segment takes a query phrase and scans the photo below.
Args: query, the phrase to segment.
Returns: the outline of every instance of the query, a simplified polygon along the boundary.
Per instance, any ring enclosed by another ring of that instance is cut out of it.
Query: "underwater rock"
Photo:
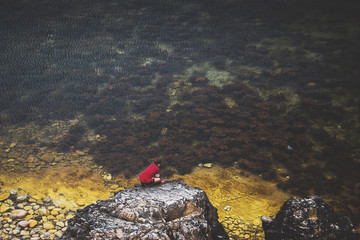
[[[101,200],[94,204],[88,205],[83,209],[79,209],[74,217],[68,221],[68,227],[61,238],[70,240],[75,239],[79,240],[84,239],[187,239],[229,239],[223,227],[218,221],[217,209],[211,205],[205,192],[198,188],[192,188],[179,181],[169,181],[161,185],[152,187],[136,187],[132,189],[125,189],[112,196],[107,200]]]
[[[21,221],[19,221],[18,224],[19,226],[24,228],[28,226],[29,224],[27,221],[23,220]]]
[[[41,157],[39,158],[45,162],[49,163],[53,161],[54,159],[54,158],[51,154],[47,153],[43,154],[45,155],[39,156]]]
[[[0,201],[1,201],[5,200],[10,197],[10,193],[6,192],[0,192]]]
[[[360,234],[355,229],[349,218],[339,213],[335,212],[333,208],[326,203],[318,196],[309,196],[311,197],[298,199],[292,198],[288,199],[283,205],[275,217],[263,217],[261,218],[265,234],[265,239],[268,240],[311,239],[323,239],[334,240],[338,239],[347,240],[353,240],[360,239]]]
[[[202,165],[207,168],[211,168],[212,167],[212,163],[206,163]]]
[[[25,210],[21,209],[16,209],[12,211],[11,214],[7,215],[12,219],[16,219],[26,217],[24,216],[28,213]]]

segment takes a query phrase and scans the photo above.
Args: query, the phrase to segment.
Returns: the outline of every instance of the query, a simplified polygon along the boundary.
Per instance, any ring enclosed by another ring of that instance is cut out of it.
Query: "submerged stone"
[[[50,161],[51,163],[54,159],[54,157],[48,153],[45,154],[40,157],[41,161],[42,160],[49,163]]]
[[[113,185],[111,185],[110,188],[112,190],[114,190],[120,187],[116,184]]]
[[[19,209],[15,209],[17,210],[13,210],[11,213],[10,215],[9,213],[9,217],[13,219],[22,218],[26,216],[27,212],[25,210]]]
[[[10,206],[6,204],[2,204],[0,207],[0,213],[2,213],[7,212],[10,208]]]
[[[29,223],[29,227],[32,228],[36,226],[38,222],[36,220],[32,219],[31,219],[27,222]]]
[[[212,163],[206,163],[202,165],[207,168],[211,168],[212,167]]]
[[[0,192],[0,201],[3,201],[10,197],[10,193],[8,192]]]
[[[43,224],[43,228],[47,230],[53,229],[56,227],[50,222],[46,222]]]
[[[22,220],[23,221],[19,221],[18,224],[20,226],[24,228],[28,226],[29,225],[28,221]]]

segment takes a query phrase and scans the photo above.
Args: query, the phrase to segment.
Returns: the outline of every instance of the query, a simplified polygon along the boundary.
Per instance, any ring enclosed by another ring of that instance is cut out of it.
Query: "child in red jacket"
[[[153,164],[152,164],[144,171],[139,175],[139,179],[141,183],[142,186],[161,184],[165,182],[161,180],[159,172],[159,168],[161,164],[161,160],[160,158],[156,158]]]

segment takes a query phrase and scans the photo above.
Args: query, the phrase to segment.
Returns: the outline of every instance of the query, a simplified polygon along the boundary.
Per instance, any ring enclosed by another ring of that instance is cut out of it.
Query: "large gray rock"
[[[77,240],[86,239],[141,239],[145,240],[174,239],[194,240],[209,239],[229,239],[221,224],[218,221],[217,209],[210,203],[205,192],[197,188],[192,188],[179,181],[170,181],[158,186],[148,187],[137,187],[121,191],[107,200],[101,200],[78,211],[74,218],[70,219],[68,223],[68,227],[61,239]]]
[[[311,197],[299,199],[291,198],[285,202],[277,214],[275,218],[271,217],[261,217],[266,240],[356,240],[360,239],[359,233],[355,229],[348,217],[336,212],[318,196],[309,196]]]

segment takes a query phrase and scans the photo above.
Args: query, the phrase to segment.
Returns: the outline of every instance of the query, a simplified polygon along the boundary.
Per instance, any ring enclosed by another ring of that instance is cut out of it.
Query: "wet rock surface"
[[[102,200],[90,205],[78,211],[74,218],[70,219],[68,223],[68,227],[61,239],[138,239],[229,239],[223,227],[218,220],[217,210],[210,202],[205,192],[198,188],[192,188],[179,181],[171,181],[159,186],[149,187],[137,187],[121,191],[107,200]]]
[[[333,240],[337,239],[348,240],[355,240],[360,239],[360,234],[355,229],[349,218],[339,213],[335,212],[333,208],[326,203],[319,196],[309,196],[311,197],[299,199],[291,198],[285,202],[277,214],[275,218],[271,217],[262,217],[263,227],[265,231],[265,239],[269,240],[312,239],[322,239]]]

